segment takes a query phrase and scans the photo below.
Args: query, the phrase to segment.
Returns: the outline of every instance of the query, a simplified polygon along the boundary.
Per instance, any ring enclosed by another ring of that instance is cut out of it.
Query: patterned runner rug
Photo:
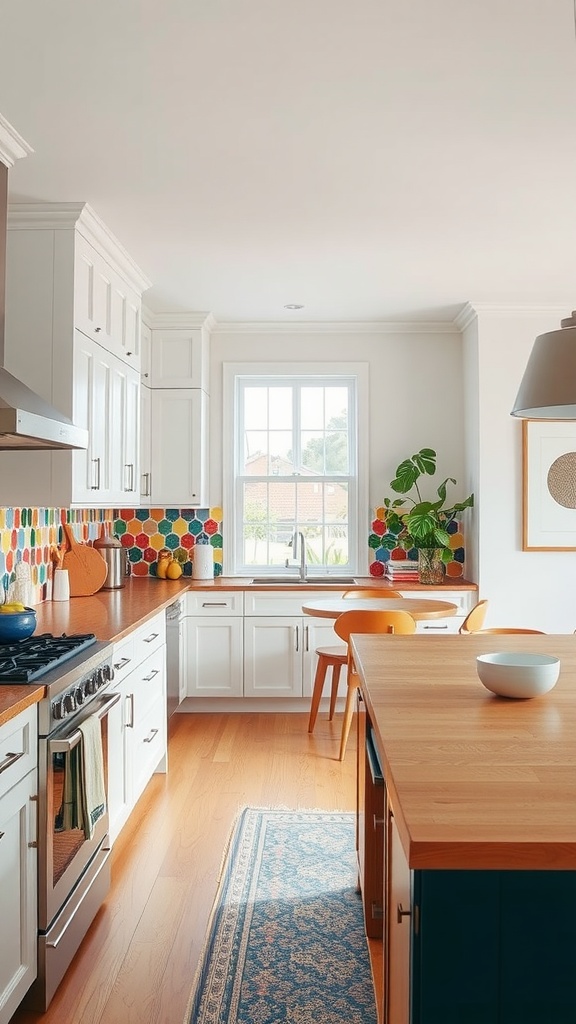
[[[247,808],[241,813],[230,840],[203,954],[186,1014],[185,1024],[374,1024],[377,1019],[361,899],[356,890],[355,818],[348,813]]]

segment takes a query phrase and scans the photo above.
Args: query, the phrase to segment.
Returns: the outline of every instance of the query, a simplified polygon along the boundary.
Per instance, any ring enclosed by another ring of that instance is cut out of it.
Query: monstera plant
[[[420,478],[436,474],[437,453],[429,448],[423,448],[397,466],[395,478],[390,482],[390,488],[397,494],[406,497],[388,497],[384,499],[385,517],[387,532],[382,539],[382,545],[389,550],[398,547],[408,550],[414,549],[425,552],[436,551],[442,563],[449,563],[453,558],[453,552],[449,545],[450,537],[448,527],[464,509],[472,507],[474,503],[474,494],[462,501],[450,504],[447,499],[447,488],[449,484],[456,485],[456,479],[447,477],[437,488],[437,498],[432,500],[423,497],[419,485]]]

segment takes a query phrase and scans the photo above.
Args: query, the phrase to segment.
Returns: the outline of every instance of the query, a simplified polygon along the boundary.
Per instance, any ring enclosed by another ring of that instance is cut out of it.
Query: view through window
[[[273,570],[293,573],[295,564],[292,543],[295,532],[304,535],[307,574],[354,570],[357,509],[356,460],[356,389],[354,378],[283,377],[275,379],[251,376],[236,378],[236,405],[235,500],[237,571]]]

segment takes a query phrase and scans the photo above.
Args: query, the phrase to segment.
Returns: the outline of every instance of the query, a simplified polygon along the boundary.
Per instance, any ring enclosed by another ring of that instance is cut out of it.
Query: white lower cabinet
[[[187,691],[187,697],[243,697],[243,592],[214,592],[206,591],[186,594],[184,615]]]
[[[35,705],[0,728],[0,923],[0,1024],[8,1023],[36,976],[37,970],[37,792],[37,710]]]
[[[313,680],[317,665],[316,648],[321,645],[333,645],[340,642],[334,633],[332,622],[307,617],[249,616],[244,619],[244,697],[304,697],[311,696]]]
[[[116,645],[114,651],[114,689],[121,694],[121,701],[111,711],[109,717],[108,752],[110,840],[114,842],[154,772],[166,771],[167,741],[166,657],[165,618],[163,611]]]
[[[318,646],[341,644],[334,632],[334,620],[315,618],[301,613],[303,594],[296,594],[292,591],[247,592],[245,596],[244,643],[244,697],[310,697],[317,661],[315,651]],[[326,598],[326,593],[306,591],[306,601]],[[332,592],[331,596],[340,597],[339,593]]]

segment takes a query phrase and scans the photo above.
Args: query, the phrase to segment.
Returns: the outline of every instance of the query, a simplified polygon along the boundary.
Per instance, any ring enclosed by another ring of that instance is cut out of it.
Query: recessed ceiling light
[[[301,304],[290,303],[285,305],[284,308],[290,310],[299,310],[304,308],[305,307]]]

